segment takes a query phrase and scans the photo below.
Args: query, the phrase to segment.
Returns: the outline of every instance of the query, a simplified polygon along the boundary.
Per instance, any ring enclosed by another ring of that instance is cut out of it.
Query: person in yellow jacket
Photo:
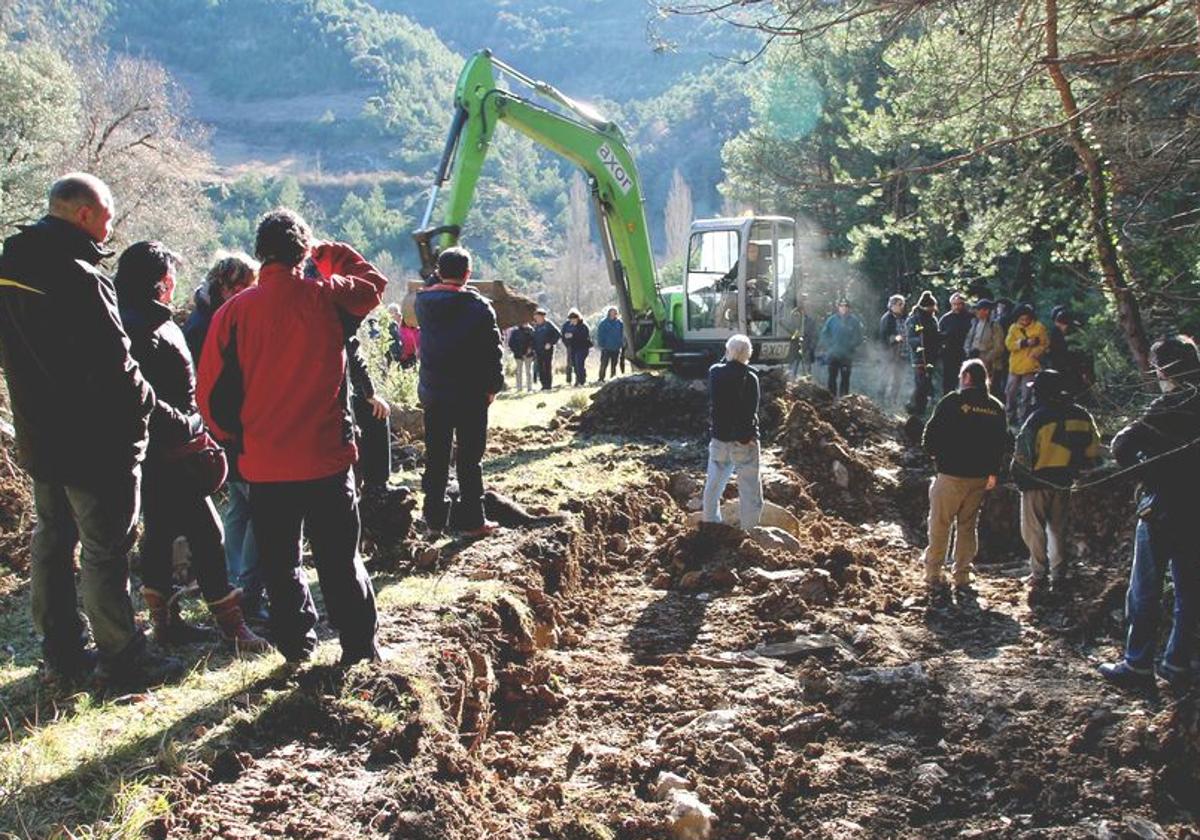
[[[1006,410],[1009,426],[1018,427],[1024,422],[1032,407],[1032,391],[1028,386],[1041,368],[1040,358],[1049,350],[1049,335],[1044,325],[1036,320],[1033,308],[1028,304],[1021,304],[1015,311],[1015,319],[1008,331],[1005,344],[1009,354],[1009,372],[1006,388]]]

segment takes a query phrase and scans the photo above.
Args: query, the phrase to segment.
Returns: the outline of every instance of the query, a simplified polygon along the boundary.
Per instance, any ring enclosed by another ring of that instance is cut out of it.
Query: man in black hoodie
[[[937,474],[930,486],[929,542],[924,555],[925,574],[931,604],[945,600],[948,593],[942,568],[949,548],[951,527],[956,529],[953,572],[954,586],[961,596],[969,598],[972,565],[977,549],[977,525],[985,493],[995,487],[1007,442],[1004,406],[988,392],[989,383],[986,366],[977,358],[963,363],[960,374],[960,387],[940,400],[924,430],[923,449],[935,459]]]
[[[182,669],[180,661],[150,654],[136,625],[129,593],[128,554],[137,517],[141,465],[146,452],[148,423],[156,398],[130,353],[130,342],[121,324],[113,283],[95,266],[111,253],[101,247],[110,235],[114,204],[108,186],[92,175],[75,172],[56,181],[49,192],[49,214],[6,240],[0,263],[0,356],[11,396],[19,462],[33,478],[37,520],[31,546],[31,588],[33,620],[42,637],[47,673],[71,681],[86,677],[99,658],[110,680],[152,682],[178,675]],[[77,607],[73,552],[80,542],[80,590],[97,651],[87,649],[87,629]]]
[[[459,499],[453,522],[471,536],[487,536],[499,526],[484,517],[481,461],[485,450],[489,406],[503,386],[501,339],[492,305],[467,284],[471,268],[470,255],[464,248],[452,247],[443,251],[438,258],[438,282],[417,292],[415,310],[422,332],[419,396],[424,412],[426,466],[422,481],[425,521],[432,531],[441,531],[447,526],[451,507],[446,495],[452,444],[457,441],[456,469],[459,485]]]
[[[936,300],[930,290],[924,290],[906,321],[906,334],[914,375],[914,390],[912,399],[907,408],[910,414],[923,417],[934,391],[933,378],[937,363],[940,357],[940,337],[936,312]]]

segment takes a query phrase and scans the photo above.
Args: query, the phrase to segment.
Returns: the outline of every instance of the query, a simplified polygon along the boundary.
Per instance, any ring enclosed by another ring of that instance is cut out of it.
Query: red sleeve
[[[212,397],[214,386],[222,374],[225,355],[224,350],[228,343],[233,319],[231,315],[232,307],[224,304],[213,316],[202,350],[197,372],[197,387],[196,396],[199,409],[207,427],[215,438],[223,442],[233,441],[236,437],[231,431],[223,429],[215,420],[212,409]]]
[[[343,243],[322,243],[313,250],[312,257],[323,278],[323,286],[334,303],[350,314],[361,317],[365,316],[382,303],[382,296],[388,281],[375,267],[350,246]]]

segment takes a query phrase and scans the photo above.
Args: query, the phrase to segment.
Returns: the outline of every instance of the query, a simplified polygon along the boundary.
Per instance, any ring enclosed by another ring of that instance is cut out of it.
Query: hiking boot
[[[1028,606],[1032,608],[1046,605],[1050,603],[1051,599],[1051,587],[1045,579],[1031,579],[1028,583],[1028,587],[1026,595],[1026,599]]]
[[[1120,688],[1144,690],[1154,688],[1153,671],[1136,669],[1123,660],[1115,663],[1104,663],[1098,666],[1099,673],[1110,683]]]
[[[101,660],[96,672],[96,681],[105,687],[123,689],[148,688],[179,679],[187,672],[186,664],[178,658],[152,651],[140,635],[124,652],[111,659]]]
[[[927,583],[926,590],[927,603],[930,608],[940,608],[949,606],[951,603],[951,590],[945,582]]]
[[[1190,689],[1194,680],[1193,670],[1172,665],[1164,661],[1160,661],[1155,664],[1154,673],[1167,684],[1171,691],[1178,694],[1184,693]]]
[[[960,607],[977,607],[979,602],[977,591],[970,583],[955,585],[953,590],[954,600]]]
[[[232,643],[236,651],[251,653],[262,653],[270,650],[271,646],[268,641],[255,633],[247,626],[241,607],[242,589],[232,589],[224,598],[208,603],[209,609],[220,630],[223,640]]]
[[[147,606],[154,640],[160,645],[167,647],[174,645],[187,645],[211,640],[212,636],[206,629],[186,622],[181,616],[179,600],[183,590],[176,590],[170,596],[148,587],[142,587],[142,594]]]
[[[49,689],[68,690],[85,685],[93,674],[99,660],[98,652],[93,648],[88,648],[65,660],[43,659],[39,673],[39,681]]]
[[[477,528],[463,532],[464,537],[472,539],[488,537],[500,528],[497,522],[490,520],[486,520]]]

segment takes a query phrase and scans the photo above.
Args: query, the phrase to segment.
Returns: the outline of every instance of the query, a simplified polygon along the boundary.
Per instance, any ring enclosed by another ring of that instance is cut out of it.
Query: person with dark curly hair
[[[215,314],[200,360],[199,407],[214,435],[240,450],[239,466],[250,487],[251,515],[268,596],[272,639],[290,663],[308,660],[316,646],[317,613],[301,563],[301,536],[308,537],[330,621],[339,633],[343,665],[380,658],[376,642],[377,613],[372,583],[357,553],[360,524],[352,467],[358,458],[348,388],[346,343],[349,323],[354,327],[379,304],[388,280],[347,243],[314,242],[308,224],[292,210],[278,209],[267,213],[258,224],[255,251],[262,264],[258,284],[235,296]],[[316,270],[306,277],[308,260]]]
[[[145,241],[133,244],[121,254],[115,280],[122,322],[131,338],[131,352],[158,397],[150,422],[150,435],[141,493],[144,533],[141,554],[142,589],[155,639],[164,645],[206,640],[208,633],[183,621],[180,611],[180,589],[173,582],[172,558],[174,541],[182,535],[188,541],[192,567],[208,607],[225,641],[246,652],[263,652],[270,644],[247,628],[241,608],[241,590],[232,586],[228,580],[222,530],[210,495],[225,477],[225,457],[205,431],[195,400],[195,377],[192,359],[180,327],[174,323],[169,303],[174,291],[179,258],[159,242]]]

